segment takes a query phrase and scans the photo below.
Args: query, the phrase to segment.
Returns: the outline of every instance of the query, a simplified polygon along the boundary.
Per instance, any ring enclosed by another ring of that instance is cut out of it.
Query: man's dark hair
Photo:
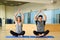
[[[41,17],[44,18],[42,17],[44,16],[40,15],[37,17]]]

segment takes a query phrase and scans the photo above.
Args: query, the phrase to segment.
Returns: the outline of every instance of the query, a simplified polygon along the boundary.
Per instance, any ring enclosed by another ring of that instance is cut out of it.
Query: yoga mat
[[[11,36],[6,36],[6,38],[54,38],[54,36],[46,36],[42,37],[32,36],[17,36],[19,37]]]

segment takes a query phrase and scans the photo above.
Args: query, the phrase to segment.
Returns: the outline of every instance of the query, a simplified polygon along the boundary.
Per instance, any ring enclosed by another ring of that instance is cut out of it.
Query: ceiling
[[[22,5],[30,2],[26,2],[16,1],[10,1],[0,0],[0,5],[12,6],[17,6]]]
[[[26,2],[37,3],[44,3],[42,4],[52,3],[50,2],[55,0],[6,0],[9,1],[21,1]]]
[[[54,4],[58,2],[56,1],[59,1],[60,3],[60,0],[4,0],[0,0],[0,5],[12,6],[17,6],[22,5],[28,3],[35,3],[46,4],[50,4],[54,3]]]

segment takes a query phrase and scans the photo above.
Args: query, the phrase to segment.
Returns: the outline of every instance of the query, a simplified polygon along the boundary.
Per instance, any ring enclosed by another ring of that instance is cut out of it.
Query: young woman
[[[20,8],[16,13],[15,15],[16,32],[14,32],[14,31],[10,30],[10,32],[14,36],[18,37],[18,35],[22,35],[23,36],[25,34],[25,31],[22,30],[22,27],[23,27],[23,20],[24,20],[24,16],[23,13],[20,13]],[[19,13],[21,14],[20,16],[18,16]],[[21,15],[22,15],[22,16]]]
[[[34,19],[36,23],[37,29],[37,31],[33,31],[33,33],[37,36],[42,36],[42,37],[47,35],[49,32],[49,30],[44,31],[45,27],[45,23],[47,18],[45,14],[43,12],[43,16],[38,14],[42,12],[42,10],[41,10],[35,15]],[[42,20],[43,18],[44,15],[44,20]],[[38,15],[39,15],[39,16],[38,17]]]

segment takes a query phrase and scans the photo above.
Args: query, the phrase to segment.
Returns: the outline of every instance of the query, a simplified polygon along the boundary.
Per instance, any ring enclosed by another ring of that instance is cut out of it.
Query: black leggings
[[[22,33],[17,33],[11,30],[10,29],[10,33],[14,36],[23,35],[25,34],[25,31],[20,32]]]
[[[41,32],[33,31],[33,32],[35,35],[44,34],[44,36],[48,34],[49,32],[49,30],[45,30],[47,31]]]

